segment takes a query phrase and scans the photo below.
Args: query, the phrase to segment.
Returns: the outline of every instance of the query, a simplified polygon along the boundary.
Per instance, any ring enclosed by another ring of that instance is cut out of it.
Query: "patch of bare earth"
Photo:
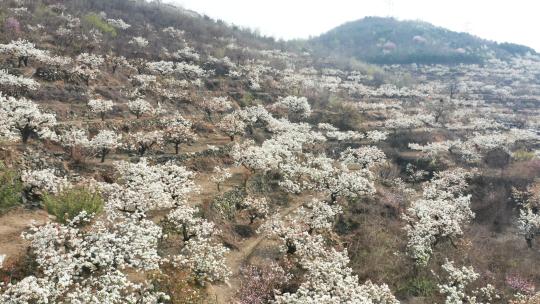
[[[7,260],[15,259],[26,251],[28,243],[22,239],[21,234],[29,228],[33,222],[37,225],[41,225],[47,222],[48,218],[48,214],[43,210],[33,210],[15,209],[0,217],[0,255],[6,255]]]
[[[267,241],[265,235],[258,234],[253,237],[245,240],[238,245],[238,250],[231,251],[227,256],[226,263],[232,273],[228,283],[224,284],[209,284],[208,289],[208,293],[211,299],[215,299],[217,304],[222,304],[235,303],[234,297],[240,286],[241,282],[240,271],[244,265],[247,265],[253,258],[254,260],[258,248]],[[315,198],[314,196],[310,195],[299,197],[295,197],[295,198],[288,207],[284,208],[279,211],[280,216],[283,217],[293,212],[301,206],[302,204]]]

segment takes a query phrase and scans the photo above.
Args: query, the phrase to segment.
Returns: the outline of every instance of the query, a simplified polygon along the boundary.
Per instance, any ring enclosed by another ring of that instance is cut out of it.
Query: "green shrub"
[[[402,287],[400,291],[405,293],[408,295],[418,297],[430,297],[434,295],[437,290],[437,285],[432,279],[423,277],[417,277],[419,278],[414,278],[407,281],[405,285]]]
[[[34,12],[33,13],[34,18],[39,22],[42,22],[46,20],[50,20],[52,18],[56,18],[57,16],[47,5],[41,4],[36,7]]]
[[[43,201],[44,206],[48,213],[55,216],[57,221],[61,223],[65,223],[77,216],[83,210],[90,214],[98,214],[103,209],[104,201],[98,192],[93,191],[83,188],[72,188],[55,195],[48,194],[44,196]]]
[[[236,188],[232,190],[227,192],[222,195],[216,197],[212,203],[212,207],[225,219],[233,219],[235,215],[237,210],[245,198],[246,194],[241,188]]]
[[[243,107],[251,106],[254,104],[255,98],[250,92],[245,92],[245,93],[240,100],[240,106]]]
[[[528,161],[534,158],[535,157],[535,153],[524,150],[519,150],[512,153],[512,158],[517,161]]]
[[[116,37],[117,35],[116,29],[103,20],[102,17],[97,14],[93,13],[92,13],[85,15],[84,20],[85,22],[97,29],[101,32],[109,35],[112,37]]]
[[[5,167],[5,166],[0,160],[0,214],[2,214],[14,207],[21,204],[22,200],[22,192],[23,186],[19,176],[16,172]]]

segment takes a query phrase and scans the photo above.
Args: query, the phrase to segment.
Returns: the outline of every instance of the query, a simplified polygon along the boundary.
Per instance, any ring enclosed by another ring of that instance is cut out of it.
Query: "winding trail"
[[[208,289],[209,299],[216,299],[216,304],[225,304],[234,303],[233,298],[241,283],[240,270],[251,258],[255,251],[266,238],[264,234],[259,234],[251,238],[245,240],[238,244],[239,250],[231,251],[226,258],[226,263],[232,273],[227,284],[209,284]],[[279,212],[280,217],[284,217],[292,213],[306,202],[314,197],[310,194],[309,196],[295,197],[290,206],[283,209]]]

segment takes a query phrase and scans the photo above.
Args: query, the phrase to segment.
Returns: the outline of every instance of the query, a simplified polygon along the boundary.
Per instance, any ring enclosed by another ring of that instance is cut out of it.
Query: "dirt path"
[[[244,264],[248,262],[259,245],[265,240],[265,235],[259,234],[254,237],[245,240],[238,245],[239,250],[230,252],[227,258],[226,264],[232,272],[232,274],[227,284],[214,285],[210,284],[208,288],[208,292],[211,299],[215,299],[217,304],[226,304],[233,303],[233,296],[240,286],[240,270]],[[298,197],[286,208],[282,209],[279,213],[281,217],[283,217],[293,212],[306,202],[313,198],[311,195],[310,196]]]
[[[35,210],[15,209],[0,217],[0,255],[5,254],[7,259],[13,259],[25,252],[25,248],[29,245],[21,238],[21,233],[29,228],[32,222],[35,221],[36,225],[41,225],[48,221],[48,214],[42,210]]]

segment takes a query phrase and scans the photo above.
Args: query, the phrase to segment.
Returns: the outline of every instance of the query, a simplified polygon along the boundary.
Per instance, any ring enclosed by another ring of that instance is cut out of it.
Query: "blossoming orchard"
[[[219,303],[290,304],[501,303],[538,304],[540,244],[536,237],[540,232],[540,85],[540,55],[528,53],[502,59],[492,55],[483,64],[377,65],[327,57],[302,47],[286,44],[156,1],[5,1],[0,4],[0,15],[5,22],[0,39],[0,303],[13,304]],[[427,38],[414,36],[416,43],[427,43]]]

